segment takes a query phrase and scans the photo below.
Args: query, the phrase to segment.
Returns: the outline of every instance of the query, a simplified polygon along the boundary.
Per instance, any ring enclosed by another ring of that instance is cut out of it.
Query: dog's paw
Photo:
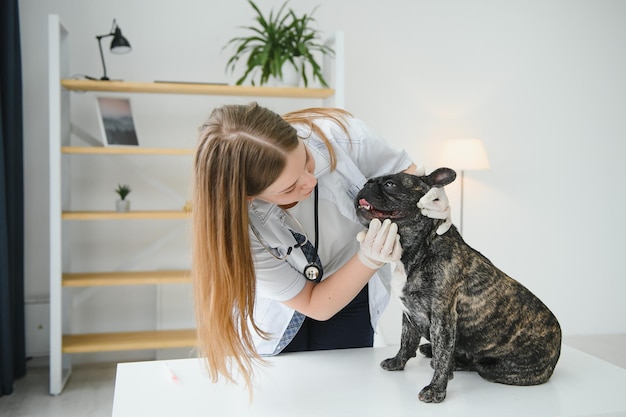
[[[419,352],[427,358],[432,358],[433,354],[432,349],[432,344],[430,343],[426,343],[419,346]]]
[[[418,396],[419,400],[428,403],[440,403],[445,399],[446,395],[446,390],[439,389],[431,385],[429,385],[422,389]]]
[[[405,366],[406,362],[407,361],[403,361],[397,357],[392,357],[394,358],[390,358],[383,360],[380,364],[380,366],[384,369],[388,371],[392,371],[403,370]]]

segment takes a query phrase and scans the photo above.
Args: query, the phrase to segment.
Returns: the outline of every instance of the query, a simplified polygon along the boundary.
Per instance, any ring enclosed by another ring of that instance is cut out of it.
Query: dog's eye
[[[389,188],[395,187],[396,185],[393,181],[389,180],[388,180],[384,183],[384,187]]]

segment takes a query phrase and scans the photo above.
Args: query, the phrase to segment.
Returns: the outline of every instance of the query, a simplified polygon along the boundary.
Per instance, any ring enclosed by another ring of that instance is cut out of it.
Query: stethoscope
[[[302,233],[299,233],[304,236],[304,239],[301,243],[297,242],[296,245],[290,246],[287,250],[286,255],[282,256],[276,255],[260,236],[255,227],[251,225],[252,231],[265,250],[278,260],[284,260],[292,253],[293,249],[300,248],[308,242],[309,240],[305,230],[301,223],[286,210],[284,212],[298,227]],[[303,274],[306,279],[315,282],[320,282],[323,275],[323,269],[321,264],[314,261],[307,264],[303,270]],[[318,187],[316,184],[314,191],[314,228],[315,232],[314,251],[314,259],[318,260],[318,236],[319,232],[318,209]]]

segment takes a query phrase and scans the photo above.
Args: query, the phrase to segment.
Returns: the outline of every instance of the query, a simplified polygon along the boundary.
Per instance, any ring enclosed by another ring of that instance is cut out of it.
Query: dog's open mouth
[[[365,198],[360,198],[358,208],[364,210],[368,212],[372,218],[385,219],[392,219],[401,217],[401,211],[387,211],[375,209]]]

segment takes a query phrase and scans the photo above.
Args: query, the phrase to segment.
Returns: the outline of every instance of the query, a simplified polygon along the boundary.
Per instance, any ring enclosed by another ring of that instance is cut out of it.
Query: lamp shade
[[[451,139],[444,143],[442,154],[442,162],[444,166],[459,170],[485,170],[490,168],[489,163],[485,147],[480,139]]]
[[[122,54],[127,53],[131,51],[131,47],[127,39],[123,36],[122,36],[120,28],[116,26],[111,43],[110,48],[110,52],[117,54]]]

